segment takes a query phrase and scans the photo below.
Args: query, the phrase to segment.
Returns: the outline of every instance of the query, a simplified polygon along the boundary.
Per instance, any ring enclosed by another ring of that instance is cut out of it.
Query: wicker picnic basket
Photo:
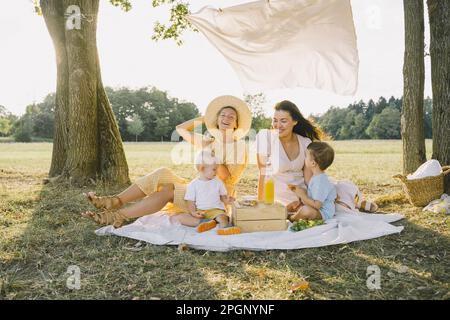
[[[422,207],[427,205],[433,200],[440,198],[444,191],[444,178],[450,171],[450,166],[443,166],[442,169],[443,172],[437,176],[421,178],[421,179],[408,180],[406,176],[401,174],[398,174],[392,177],[398,179],[402,182],[403,189],[407,197],[411,204],[418,207]]]

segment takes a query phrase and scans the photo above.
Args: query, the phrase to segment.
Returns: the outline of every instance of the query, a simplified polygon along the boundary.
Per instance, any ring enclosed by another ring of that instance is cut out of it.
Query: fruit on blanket
[[[200,223],[197,227],[197,232],[201,233],[212,229],[216,227],[217,223],[215,220],[211,220],[206,222]]]
[[[290,229],[295,232],[301,231],[312,227],[324,224],[324,221],[322,220],[300,220],[295,222],[294,222]]]
[[[218,230],[217,233],[219,235],[232,235],[239,234],[241,233],[241,229],[238,227],[226,227],[228,228],[223,228]]]

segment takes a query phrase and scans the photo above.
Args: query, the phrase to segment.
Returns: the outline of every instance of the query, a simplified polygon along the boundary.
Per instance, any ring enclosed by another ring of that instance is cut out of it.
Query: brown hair
[[[289,113],[293,120],[298,122],[293,128],[293,132],[302,136],[310,139],[313,141],[319,141],[325,136],[321,129],[314,124],[313,121],[306,119],[301,113],[297,106],[293,103],[289,101],[285,100],[280,102],[275,105],[275,111],[285,111]]]
[[[321,170],[325,170],[333,163],[334,157],[334,151],[333,149],[328,143],[315,141],[309,144],[307,148],[309,150],[311,155],[314,159],[314,160],[318,165]]]

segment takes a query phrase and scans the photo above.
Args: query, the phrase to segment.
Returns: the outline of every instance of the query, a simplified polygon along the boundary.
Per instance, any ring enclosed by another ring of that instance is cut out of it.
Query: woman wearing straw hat
[[[239,180],[247,164],[248,155],[245,141],[241,140],[248,132],[251,126],[252,115],[246,103],[240,99],[233,96],[221,96],[211,101],[208,106],[204,117],[193,119],[177,126],[177,132],[187,141],[199,148],[208,148],[212,150],[217,158],[222,160],[217,171],[217,175],[224,183],[229,196],[235,196],[235,186]],[[137,179],[132,185],[122,192],[114,196],[98,197],[93,191],[86,194],[87,199],[97,208],[103,210],[98,213],[89,211],[82,214],[82,216],[89,218],[100,224],[111,224],[115,227],[120,227],[123,223],[132,219],[154,213],[162,210],[172,214],[188,212],[184,197],[188,181],[177,176],[170,169],[163,167],[156,170],[149,174]],[[210,134],[204,135],[194,132],[194,126],[204,122]],[[122,207],[129,202],[136,202],[128,207]]]

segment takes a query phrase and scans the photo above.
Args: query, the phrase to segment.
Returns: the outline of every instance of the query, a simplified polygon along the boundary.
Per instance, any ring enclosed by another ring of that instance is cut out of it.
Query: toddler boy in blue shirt
[[[291,222],[301,220],[316,220],[320,219],[327,220],[332,218],[335,213],[335,202],[337,195],[335,186],[330,180],[325,171],[332,163],[334,159],[334,151],[330,145],[324,142],[312,142],[307,147],[305,163],[305,167],[312,171],[313,175],[308,184],[307,190],[294,185],[289,185],[290,189],[295,192],[302,204],[298,211],[289,217]]]

